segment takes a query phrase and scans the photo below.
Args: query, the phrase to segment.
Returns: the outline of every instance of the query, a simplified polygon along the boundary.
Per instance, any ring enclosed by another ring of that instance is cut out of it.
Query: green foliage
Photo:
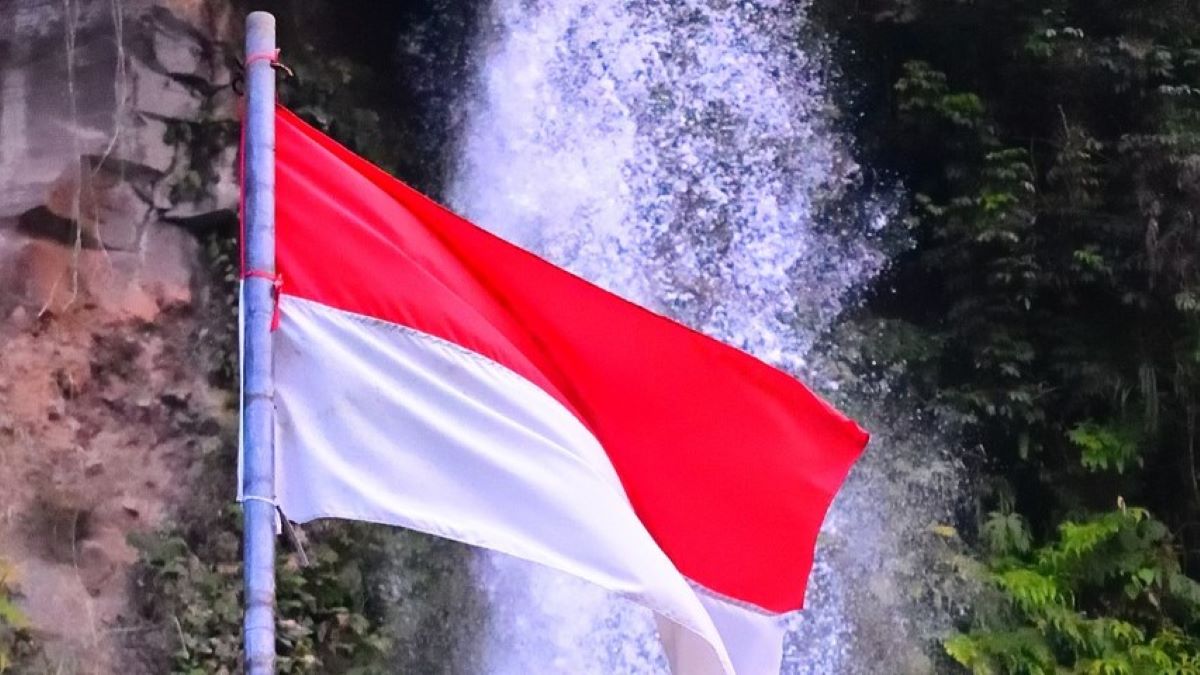
[[[29,630],[28,621],[17,603],[16,591],[10,584],[12,570],[4,561],[0,559],[0,675],[26,673],[30,673],[41,661],[41,649]]]
[[[945,650],[953,659],[976,674],[1009,673],[1080,673],[1115,674],[1191,672],[1200,662],[1200,642],[1190,636],[1200,625],[1200,605],[1195,583],[1182,574],[1167,529],[1141,509],[1128,508],[1060,524],[1057,539],[1035,549],[1019,551],[1011,547],[993,554],[988,563],[993,600],[975,614],[973,627],[944,641]]]
[[[981,448],[980,472],[991,474],[977,504],[978,521],[960,528],[985,562],[987,595],[944,648],[956,663],[978,673],[1160,673],[1195,672],[1200,535],[1200,473],[1196,458],[1200,382],[1200,100],[1200,6],[1176,0],[1116,3],[1057,0],[1039,3],[895,0],[849,5],[828,0],[814,4],[829,28],[842,40],[851,100],[861,102],[858,134],[878,172],[899,176],[913,195],[907,221],[915,246],[898,259],[857,322],[873,328],[870,342],[859,348],[866,362],[881,363],[969,446]],[[1119,506],[1125,497],[1143,504],[1158,517]]]
[[[218,528],[194,550],[179,530],[169,530],[134,541],[141,552],[142,570],[139,581],[141,596],[154,601],[147,608],[155,622],[172,624],[175,629],[169,671],[189,675],[241,672],[242,572],[239,539],[240,509],[230,508],[216,524]],[[354,553],[360,544],[351,528],[325,528],[311,546],[311,566],[300,568],[294,555],[280,551],[277,563],[277,671],[286,674],[334,672],[357,673],[383,672],[380,663],[388,645],[378,621],[365,614],[366,594],[360,561]]]
[[[917,123],[930,117],[951,125],[973,130],[978,129],[985,119],[985,107],[981,99],[974,93],[949,91],[945,74],[933,68],[925,61],[910,61],[903,65],[904,73],[894,86],[898,99],[898,108],[908,122]]]
[[[291,102],[293,110],[312,124],[357,152],[369,157],[382,168],[394,173],[399,164],[404,146],[394,128],[383,124],[379,113],[371,107],[364,93],[379,85],[374,81],[379,75],[369,66],[344,57],[321,55],[310,45],[301,52],[290,56],[296,74],[294,79],[285,80],[281,85],[285,99]]]
[[[897,263],[882,317],[937,351],[916,362],[932,408],[983,445],[1002,472],[1024,472],[1016,487],[1025,497],[1071,506],[1090,492],[1092,476],[1122,476],[1106,486],[1139,496],[1148,475],[1174,477],[1145,494],[1169,523],[1187,523],[1200,514],[1200,488],[1196,475],[1196,392],[1200,390],[1200,300],[1200,240],[1194,235],[1200,195],[1196,158],[1200,147],[1200,46],[1195,39],[1200,14],[1194,6],[1163,0],[1132,6],[1065,1],[1039,5],[958,3],[947,0],[886,0],[870,14],[825,8],[844,34],[859,42],[859,80],[882,91],[858,98],[879,107],[865,110],[873,164],[898,171],[914,192],[910,220],[918,246]]]
[[[1054,656],[1034,629],[1023,629],[1009,632],[994,631],[969,635],[957,635],[947,640],[945,646],[947,653],[956,661],[969,669],[977,675],[998,675],[1002,674],[1025,675],[1049,675],[1056,672]]]
[[[170,169],[168,197],[172,204],[201,201],[207,197],[219,179],[218,172],[223,163],[220,159],[239,144],[239,127],[238,122],[208,119],[203,111],[198,119],[191,120],[165,119],[164,144],[175,149],[175,155]]]
[[[1091,471],[1100,471],[1112,469],[1121,474],[1127,467],[1135,464],[1141,467],[1143,459],[1138,455],[1137,438],[1126,430],[1102,425],[1090,421],[1079,423],[1068,432],[1069,439],[1081,452],[1081,465]]]
[[[239,350],[237,321],[240,265],[237,234],[227,231],[236,227],[236,221],[231,217],[225,228],[216,229],[204,235],[201,241],[204,267],[209,271],[209,287],[203,307],[204,314],[208,319],[196,338],[205,353],[211,378],[215,385],[231,390],[237,387]]]
[[[981,533],[984,541],[993,554],[999,555],[1028,553],[1032,544],[1032,540],[1025,521],[1019,514],[1011,512],[992,512],[982,526]]]

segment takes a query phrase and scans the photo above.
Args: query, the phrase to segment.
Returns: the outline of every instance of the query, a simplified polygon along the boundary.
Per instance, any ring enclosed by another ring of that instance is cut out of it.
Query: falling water
[[[827,395],[839,388],[822,341],[856,293],[879,272],[887,257],[874,242],[890,221],[885,201],[862,200],[851,210],[829,208],[854,190],[858,171],[843,139],[830,128],[834,112],[823,84],[821,61],[798,37],[805,34],[803,3],[724,0],[661,2],[646,0],[495,0],[482,37],[481,59],[448,198],[455,207],[481,224],[632,300],[650,306],[801,376]],[[879,634],[902,646],[876,647],[872,657],[892,660],[891,672],[918,672],[906,652],[912,621],[902,615],[892,560],[902,560],[906,535],[927,525],[903,511],[915,499],[925,499],[954,479],[934,469],[921,481],[878,467],[925,450],[907,434],[892,430],[877,439],[827,520],[806,612],[792,618],[785,673],[880,672],[854,645]],[[485,556],[476,573],[493,609],[487,648],[488,672],[651,673],[665,669],[651,619],[645,611],[573,579],[500,556]]]

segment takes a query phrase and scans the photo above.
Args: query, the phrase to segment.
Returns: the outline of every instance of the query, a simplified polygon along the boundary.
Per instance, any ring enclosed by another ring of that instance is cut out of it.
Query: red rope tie
[[[280,309],[280,298],[282,293],[283,283],[283,278],[282,274],[273,274],[264,270],[250,269],[244,272],[243,277],[244,279],[253,277],[268,280],[272,285],[273,307],[271,326],[271,331],[275,331],[279,327],[281,318]]]
[[[279,64],[280,49],[275,49],[269,52],[260,52],[248,55],[245,62],[244,66],[247,70],[254,61],[264,60],[272,65]]]
[[[271,67],[282,71],[289,77],[293,77],[294,73],[288,66],[280,61],[280,49],[275,49],[268,52],[261,52],[248,55],[243,67],[247,72],[251,64],[257,61],[267,61]]]

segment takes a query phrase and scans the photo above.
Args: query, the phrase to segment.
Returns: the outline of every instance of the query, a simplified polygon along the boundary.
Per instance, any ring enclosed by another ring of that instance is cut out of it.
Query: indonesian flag
[[[783,613],[801,608],[819,527],[834,495],[868,439],[865,432],[788,375],[736,350],[611,294],[486,232],[404,185],[280,108],[277,112],[277,270],[282,280],[274,351],[277,501],[284,513],[295,522],[332,517],[398,525],[502,552],[573,574],[653,609],[673,672],[691,675],[778,673],[782,653]]]

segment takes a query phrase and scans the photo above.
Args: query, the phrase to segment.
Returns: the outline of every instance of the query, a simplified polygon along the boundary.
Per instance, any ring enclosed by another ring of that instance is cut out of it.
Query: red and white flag
[[[788,375],[736,350],[609,293],[475,226],[392,178],[279,107],[277,114],[277,270],[283,281],[274,343],[277,499],[285,515],[296,521],[335,517],[403,526],[527,559],[580,577],[653,609],[674,672],[692,675],[777,673],[781,659],[784,613],[801,607],[819,528],[834,495],[868,439],[865,432]]]

